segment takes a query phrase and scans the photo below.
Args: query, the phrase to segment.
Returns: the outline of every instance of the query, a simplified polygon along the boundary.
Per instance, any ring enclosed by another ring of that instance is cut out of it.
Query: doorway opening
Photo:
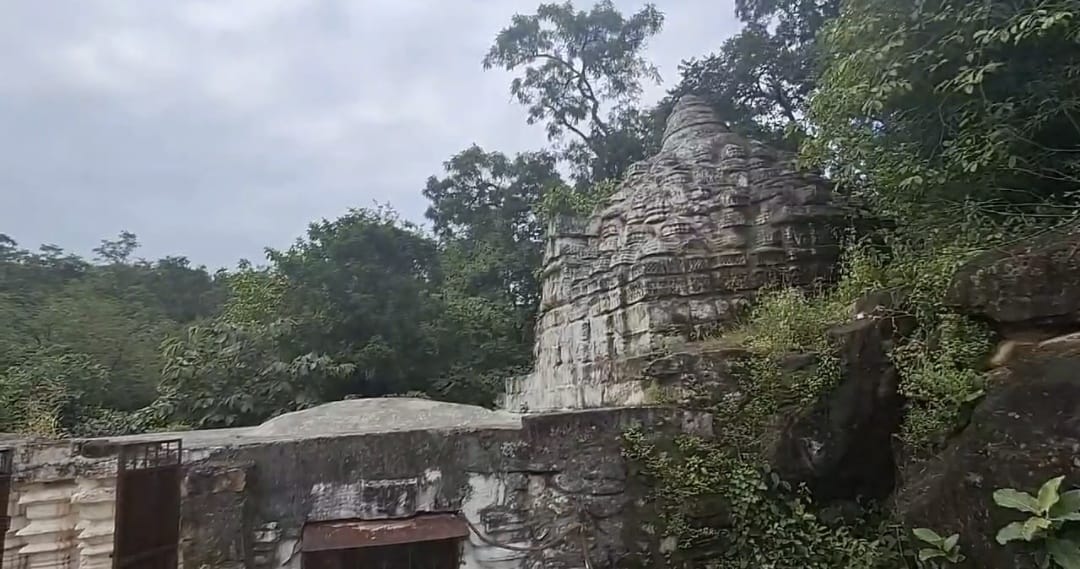
[[[170,440],[128,444],[119,449],[116,495],[116,511],[113,562],[114,569],[176,569],[178,556],[182,469],[182,445],[179,439]]]
[[[455,539],[347,549],[304,553],[303,569],[458,569],[460,561],[460,541]]]

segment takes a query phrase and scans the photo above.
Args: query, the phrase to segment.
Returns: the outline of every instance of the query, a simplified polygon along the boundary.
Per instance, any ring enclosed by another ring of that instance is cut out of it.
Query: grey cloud
[[[315,219],[336,217],[350,207],[388,201],[406,217],[419,221],[426,206],[420,192],[426,177],[439,171],[443,160],[472,142],[513,153],[545,144],[542,129],[525,125],[523,110],[508,98],[508,74],[481,69],[480,61],[495,34],[515,12],[531,11],[539,0],[371,0],[360,2],[345,0],[194,0],[167,2],[136,0],[8,3],[0,28],[0,229],[30,247],[46,241],[86,254],[99,240],[125,229],[138,233],[148,259],[176,253],[212,266],[231,265],[240,257],[261,259],[263,246],[286,247]],[[673,80],[678,60],[715,50],[736,28],[731,1],[684,0],[661,3],[668,25],[649,51],[667,80]],[[638,8],[639,2],[618,2],[626,11]],[[653,99],[663,91],[657,87],[646,94]]]

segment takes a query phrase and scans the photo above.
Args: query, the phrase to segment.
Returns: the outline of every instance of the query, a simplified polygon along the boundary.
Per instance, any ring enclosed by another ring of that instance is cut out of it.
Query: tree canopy
[[[585,183],[617,178],[630,163],[645,156],[646,143],[641,135],[649,129],[648,116],[635,106],[642,92],[642,81],[660,82],[657,67],[643,56],[648,40],[662,30],[663,14],[651,3],[627,18],[608,0],[603,0],[588,10],[577,10],[570,2],[541,4],[533,15],[514,15],[511,25],[499,32],[483,63],[486,68],[499,67],[520,73],[510,85],[511,94],[528,109],[528,123],[544,123],[549,137],[570,161],[579,180]]]
[[[823,35],[820,87],[809,108],[816,134],[807,144],[809,157],[829,168],[850,191],[863,193],[892,214],[917,216],[932,211],[954,211],[968,199],[1005,213],[1021,204],[1036,206],[1074,196],[1078,188],[1077,144],[1080,139],[1077,118],[1080,54],[1077,1],[972,2],[938,0],[917,2],[912,6],[880,0],[849,0]]]

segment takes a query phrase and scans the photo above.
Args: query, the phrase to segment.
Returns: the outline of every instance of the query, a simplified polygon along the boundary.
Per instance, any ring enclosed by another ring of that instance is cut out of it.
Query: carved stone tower
[[[820,177],[796,170],[793,158],[730,132],[703,101],[684,96],[669,118],[659,154],[630,166],[616,192],[586,220],[562,220],[549,230],[542,276],[542,296],[536,337],[534,373],[508,383],[506,407],[533,411],[644,404],[644,387],[636,379],[641,360],[657,350],[665,336],[690,337],[731,323],[763,287],[783,284],[803,287],[832,277],[839,252],[834,230],[841,216],[827,184]]]

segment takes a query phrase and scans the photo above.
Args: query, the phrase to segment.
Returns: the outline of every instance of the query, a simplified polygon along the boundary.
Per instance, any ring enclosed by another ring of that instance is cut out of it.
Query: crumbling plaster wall
[[[497,500],[503,495],[497,473],[517,468],[518,461],[509,450],[518,439],[517,429],[451,432],[416,431],[268,442],[216,450],[206,461],[189,466],[185,482],[183,535],[184,567],[225,566],[250,560],[250,566],[260,568],[299,567],[301,534],[305,523],[344,520],[371,520],[405,518],[424,513],[457,512],[468,504],[470,494]],[[208,536],[215,536],[213,547],[208,546]]]
[[[707,435],[711,433],[710,417],[668,408],[622,408],[527,416],[514,428],[440,429],[304,438],[252,439],[230,435],[215,439],[213,432],[186,433],[181,511],[180,566],[186,569],[272,569],[301,567],[300,541],[305,524],[325,521],[402,519],[425,513],[462,513],[473,528],[462,546],[463,569],[584,568],[585,551],[594,566],[606,566],[656,546],[639,514],[640,496],[627,476],[619,436],[634,424],[657,433],[684,431]],[[90,569],[111,567],[115,513],[118,440],[37,442],[17,445],[15,477],[9,508],[13,520],[5,542],[4,567]]]
[[[462,567],[469,569],[498,569],[584,566],[583,546],[593,562],[605,565],[649,546],[653,540],[641,533],[634,512],[639,497],[629,488],[618,436],[633,424],[657,431],[690,431],[707,435],[712,427],[707,417],[659,407],[584,411],[525,417],[521,429],[417,431],[276,442],[218,449],[201,462],[189,465],[184,488],[183,567],[190,569],[209,567],[300,568],[300,538],[305,523],[338,520],[370,520],[404,518],[425,513],[462,513],[475,529],[462,547]]]

